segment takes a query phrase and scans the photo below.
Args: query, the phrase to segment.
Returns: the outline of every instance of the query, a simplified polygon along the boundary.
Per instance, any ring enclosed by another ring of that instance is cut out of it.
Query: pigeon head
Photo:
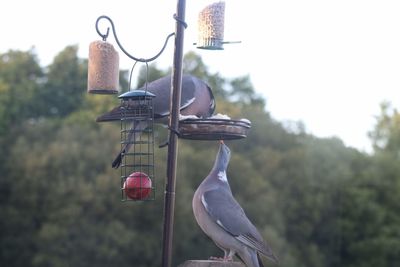
[[[218,172],[222,171],[226,171],[227,168],[230,160],[231,153],[229,148],[221,139],[220,143],[219,150],[217,154],[216,159],[214,166],[214,170],[218,171]]]

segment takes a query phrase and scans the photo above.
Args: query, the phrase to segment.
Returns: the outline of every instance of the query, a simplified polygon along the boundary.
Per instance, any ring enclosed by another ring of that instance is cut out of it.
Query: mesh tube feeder
[[[119,72],[119,57],[118,52],[114,49],[113,45],[105,41],[95,41],[90,44],[89,50],[88,65],[88,84],[87,89],[88,93],[95,94],[118,94]]]
[[[241,43],[241,41],[224,41],[225,7],[225,1],[211,1],[211,3],[205,7],[199,12],[197,25],[198,29],[197,43],[194,43],[198,49],[211,50],[224,50],[223,45],[228,44]]]
[[[155,184],[154,161],[154,133],[153,129],[154,123],[153,100],[155,95],[147,91],[141,90],[134,90],[125,93],[119,96],[121,100],[121,143],[121,151],[127,150],[122,154],[123,158],[120,168],[121,172],[121,195],[122,201],[128,201],[132,200],[136,201],[155,200]],[[125,149],[127,145],[130,149]]]
[[[207,6],[199,13],[198,20],[198,39],[197,48],[203,49],[214,50],[223,50],[224,30],[225,3],[226,2],[220,1],[211,4]]]

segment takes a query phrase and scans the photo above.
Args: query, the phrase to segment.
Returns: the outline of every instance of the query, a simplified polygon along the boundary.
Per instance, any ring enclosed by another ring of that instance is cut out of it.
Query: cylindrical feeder
[[[198,35],[197,48],[203,49],[214,50],[223,50],[224,34],[224,28],[225,6],[225,2],[219,1],[208,5],[200,11],[198,18]]]
[[[88,93],[97,94],[114,94],[118,93],[119,79],[119,57],[118,52],[114,49],[113,45],[105,41],[95,41],[90,44],[89,48],[88,71],[88,85],[87,89]]]
[[[154,162],[154,134],[153,127],[154,123],[153,100],[155,95],[147,91],[141,90],[133,90],[118,96],[121,100],[121,141],[122,161],[120,168],[121,170],[121,191],[122,201],[132,200],[136,201],[151,200],[155,200],[155,185]]]

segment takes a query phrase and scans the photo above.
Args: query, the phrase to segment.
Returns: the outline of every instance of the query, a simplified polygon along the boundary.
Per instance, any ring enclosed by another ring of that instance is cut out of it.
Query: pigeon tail
[[[257,257],[259,265],[259,267],[264,267],[264,266],[261,259],[260,255],[257,253]]]
[[[148,125],[147,121],[133,121],[132,126],[129,131],[128,135],[124,142],[125,144],[123,148],[121,148],[121,150],[112,163],[112,168],[117,168],[121,165],[123,157],[124,157],[125,153],[128,153],[130,148],[136,141],[141,135],[141,133]]]
[[[117,156],[112,163],[112,167],[116,169],[121,165],[122,159],[122,152],[120,152]]]

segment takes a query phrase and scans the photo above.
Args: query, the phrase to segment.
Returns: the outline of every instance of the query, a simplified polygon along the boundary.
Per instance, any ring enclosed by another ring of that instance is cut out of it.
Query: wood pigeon
[[[272,250],[269,246],[263,239],[260,233],[248,218],[242,208],[232,195],[231,189],[226,174],[227,168],[230,158],[230,149],[221,141],[218,153],[212,170],[199,186],[195,192],[192,203],[193,210],[196,221],[205,234],[211,238],[217,246],[224,251],[224,258],[210,258],[226,261],[231,261],[236,252],[240,259],[245,263],[247,267],[263,267],[260,257],[261,254],[276,263],[278,263],[277,257],[273,254]]]
[[[201,118],[206,118],[212,116],[215,110],[215,100],[211,88],[203,81],[192,75],[184,74],[182,78],[181,103],[180,108],[180,114],[184,116],[188,116],[192,115]],[[167,125],[170,110],[171,86],[172,75],[169,75],[153,81],[147,84],[147,87],[143,86],[140,90],[146,90],[155,95],[153,100],[154,108],[154,122]],[[112,163],[113,168],[118,168],[122,161],[123,156],[129,149],[133,141],[139,137],[141,132],[148,126],[146,121],[133,121],[132,128],[128,137],[129,142],[125,145]],[[121,119],[122,109],[121,104],[110,111],[100,116],[95,120],[98,122],[104,122],[120,120]]]

